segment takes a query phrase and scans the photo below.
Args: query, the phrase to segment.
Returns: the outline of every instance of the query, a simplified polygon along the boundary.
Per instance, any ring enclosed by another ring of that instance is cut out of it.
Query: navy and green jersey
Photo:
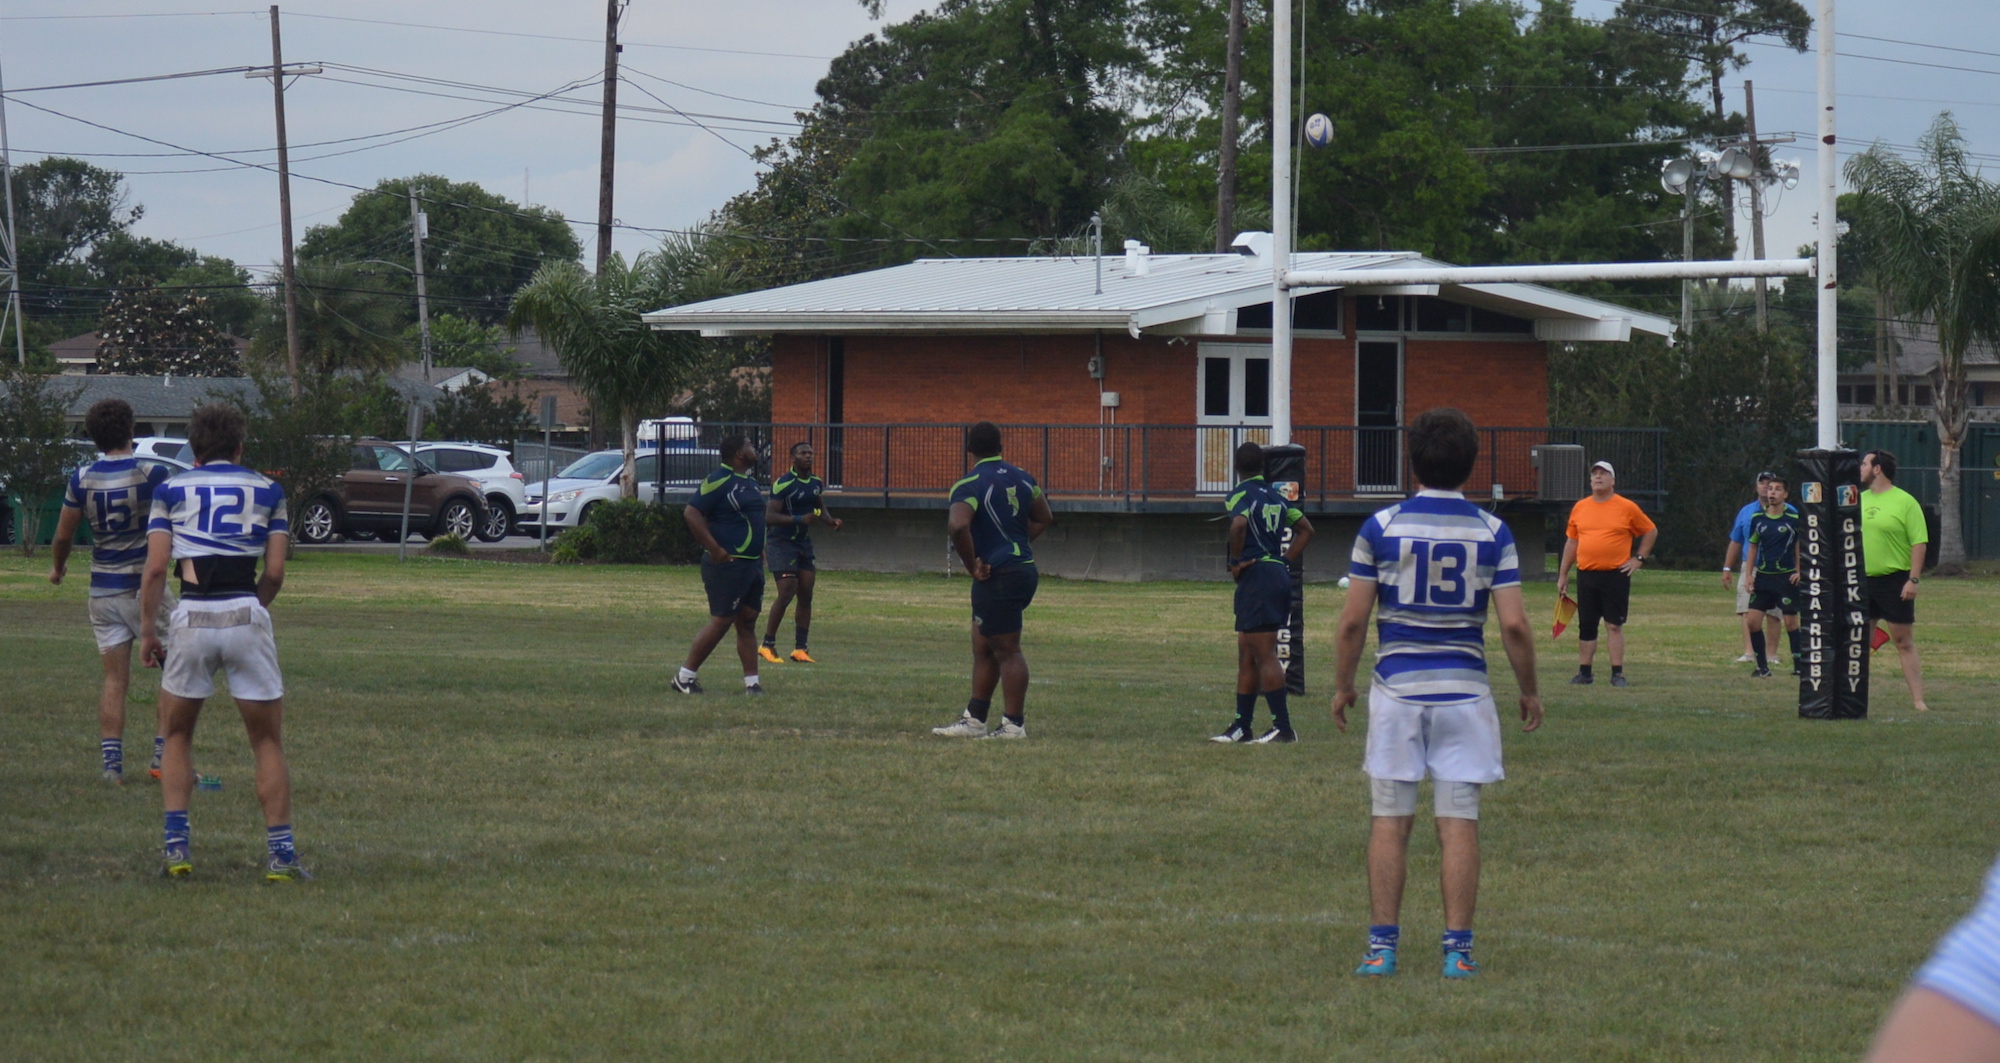
[[[1778,573],[1789,574],[1795,570],[1795,548],[1798,541],[1800,514],[1796,507],[1786,504],[1781,514],[1774,517],[1761,507],[1750,518],[1748,542],[1757,544],[1756,572],[1770,574]]]
[[[757,559],[763,556],[766,525],[764,496],[756,481],[722,464],[709,475],[689,504],[707,519],[709,530],[718,544],[733,557],[741,559]]]
[[[954,485],[950,493],[950,503],[966,503],[974,512],[971,530],[976,555],[995,568],[1012,563],[1033,563],[1028,526],[1029,512],[1035,499],[1042,497],[1043,491],[1032,476],[996,456],[979,460],[969,475]]]
[[[794,542],[809,542],[809,526],[802,521],[806,517],[817,513],[821,510],[824,482],[819,477],[809,474],[802,475],[788,469],[772,486],[772,498],[781,502],[785,513],[793,519],[794,523],[773,533],[777,537]]]
[[[1226,508],[1231,517],[1244,517],[1248,525],[1241,554],[1230,559],[1231,563],[1263,561],[1284,561],[1284,531],[1303,517],[1302,511],[1292,505],[1275,487],[1260,475],[1241,481],[1236,492],[1227,499]]]
[[[99,460],[71,474],[62,505],[78,510],[91,531],[93,545],[90,596],[101,597],[138,593],[147,549],[147,529],[155,490],[170,476],[165,466],[144,467],[132,456]]]

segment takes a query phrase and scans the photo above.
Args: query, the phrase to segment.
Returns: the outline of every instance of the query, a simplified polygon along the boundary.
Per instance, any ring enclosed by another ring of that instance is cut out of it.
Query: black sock
[[[973,698],[968,701],[966,713],[983,724],[987,721],[990,708],[990,699],[983,699]]]
[[[1761,629],[1751,632],[1750,639],[1753,652],[1756,659],[1757,667],[1761,670],[1768,668],[1767,646],[1766,637]]]
[[[761,641],[764,648],[775,648],[775,635],[768,635]]]
[[[1798,629],[1794,629],[1787,632],[1791,652],[1796,660],[1802,653],[1802,632]]]
[[[1264,696],[1272,714],[1274,727],[1281,731],[1290,731],[1287,703],[1287,691],[1283,686],[1275,690],[1265,692]]]
[[[1238,693],[1236,697],[1236,717],[1235,724],[1247,730],[1251,727],[1254,719],[1255,704],[1257,696],[1255,693],[1247,694]]]
[[[1611,665],[1611,674],[1615,677],[1623,675],[1623,665]]]
[[[1019,714],[1003,714],[1003,720],[1017,727],[1024,727],[1024,711]]]
[[[796,627],[795,636],[795,649],[804,650],[808,649],[809,635],[809,626],[801,624]]]
[[[1579,674],[1586,677],[1591,676],[1593,667],[1591,664],[1581,664],[1579,667]]]

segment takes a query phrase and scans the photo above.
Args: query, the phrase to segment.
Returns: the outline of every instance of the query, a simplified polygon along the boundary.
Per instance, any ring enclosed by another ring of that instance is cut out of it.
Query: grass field
[[[665,686],[703,612],[692,570],[576,568],[302,554],[275,609],[285,665],[299,844],[316,882],[267,888],[246,745],[226,699],[211,702],[196,758],[226,789],[195,795],[195,880],[159,881],[157,788],[143,780],[155,672],[137,681],[127,741],[138,779],[114,790],[96,780],[95,661],[78,580],[52,589],[44,560],[0,559],[0,654],[6,739],[0,791],[0,1058],[179,1059],[1853,1059],[1915,964],[1971,903],[2000,842],[1992,649],[2000,628],[2000,584],[1927,580],[1918,628],[1935,712],[1915,716],[1888,656],[1868,722],[1800,722],[1789,683],[1749,681],[1714,576],[1646,572],[1635,595],[1629,689],[1567,687],[1575,642],[1541,643],[1549,724],[1533,736],[1508,728],[1508,779],[1487,794],[1477,982],[1437,978],[1436,844],[1420,821],[1405,915],[1405,974],[1378,984],[1349,976],[1364,944],[1366,799],[1359,730],[1338,736],[1325,716],[1334,591],[1311,590],[1310,682],[1295,747],[1216,747],[1203,740],[1228,721],[1234,660],[1225,585],[1044,583],[1025,640],[1034,671],[1027,743],[949,742],[928,734],[964,705],[965,581],[825,574],[810,667],[769,667],[765,700],[741,698],[733,658],[710,662],[703,699],[677,698]],[[1552,586],[1530,587],[1532,615],[1547,617]]]

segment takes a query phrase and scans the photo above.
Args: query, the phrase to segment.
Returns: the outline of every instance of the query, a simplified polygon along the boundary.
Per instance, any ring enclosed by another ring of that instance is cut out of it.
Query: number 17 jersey
[[[1491,590],[1520,585],[1518,551],[1505,523],[1455,492],[1426,489],[1404,502],[1379,511],[1365,522],[1352,547],[1350,576],[1376,582],[1379,644],[1373,683],[1398,700],[1438,703],[1471,700],[1489,695],[1483,635]]]

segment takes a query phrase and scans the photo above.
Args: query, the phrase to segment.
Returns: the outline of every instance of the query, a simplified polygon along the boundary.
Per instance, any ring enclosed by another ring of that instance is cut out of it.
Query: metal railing
[[[1235,482],[1230,460],[1238,443],[1268,441],[1269,429],[1251,426],[1016,424],[1001,426],[1005,457],[1033,474],[1056,501],[1091,499],[1128,504],[1202,500],[1226,493]],[[961,444],[967,424],[708,423],[698,426],[699,446],[713,448],[726,435],[745,434],[759,442],[770,467],[782,470],[792,444],[810,441],[818,452],[817,469],[831,490],[893,498],[944,494],[972,465]],[[1610,460],[1618,470],[1619,492],[1653,510],[1665,504],[1665,429],[1650,428],[1497,427],[1480,429],[1481,453],[1466,492],[1482,501],[1540,498],[1532,448],[1546,443],[1583,446],[1587,461]],[[1408,496],[1418,485],[1408,466],[1405,427],[1295,426],[1292,441],[1306,449],[1305,499],[1316,504]]]

